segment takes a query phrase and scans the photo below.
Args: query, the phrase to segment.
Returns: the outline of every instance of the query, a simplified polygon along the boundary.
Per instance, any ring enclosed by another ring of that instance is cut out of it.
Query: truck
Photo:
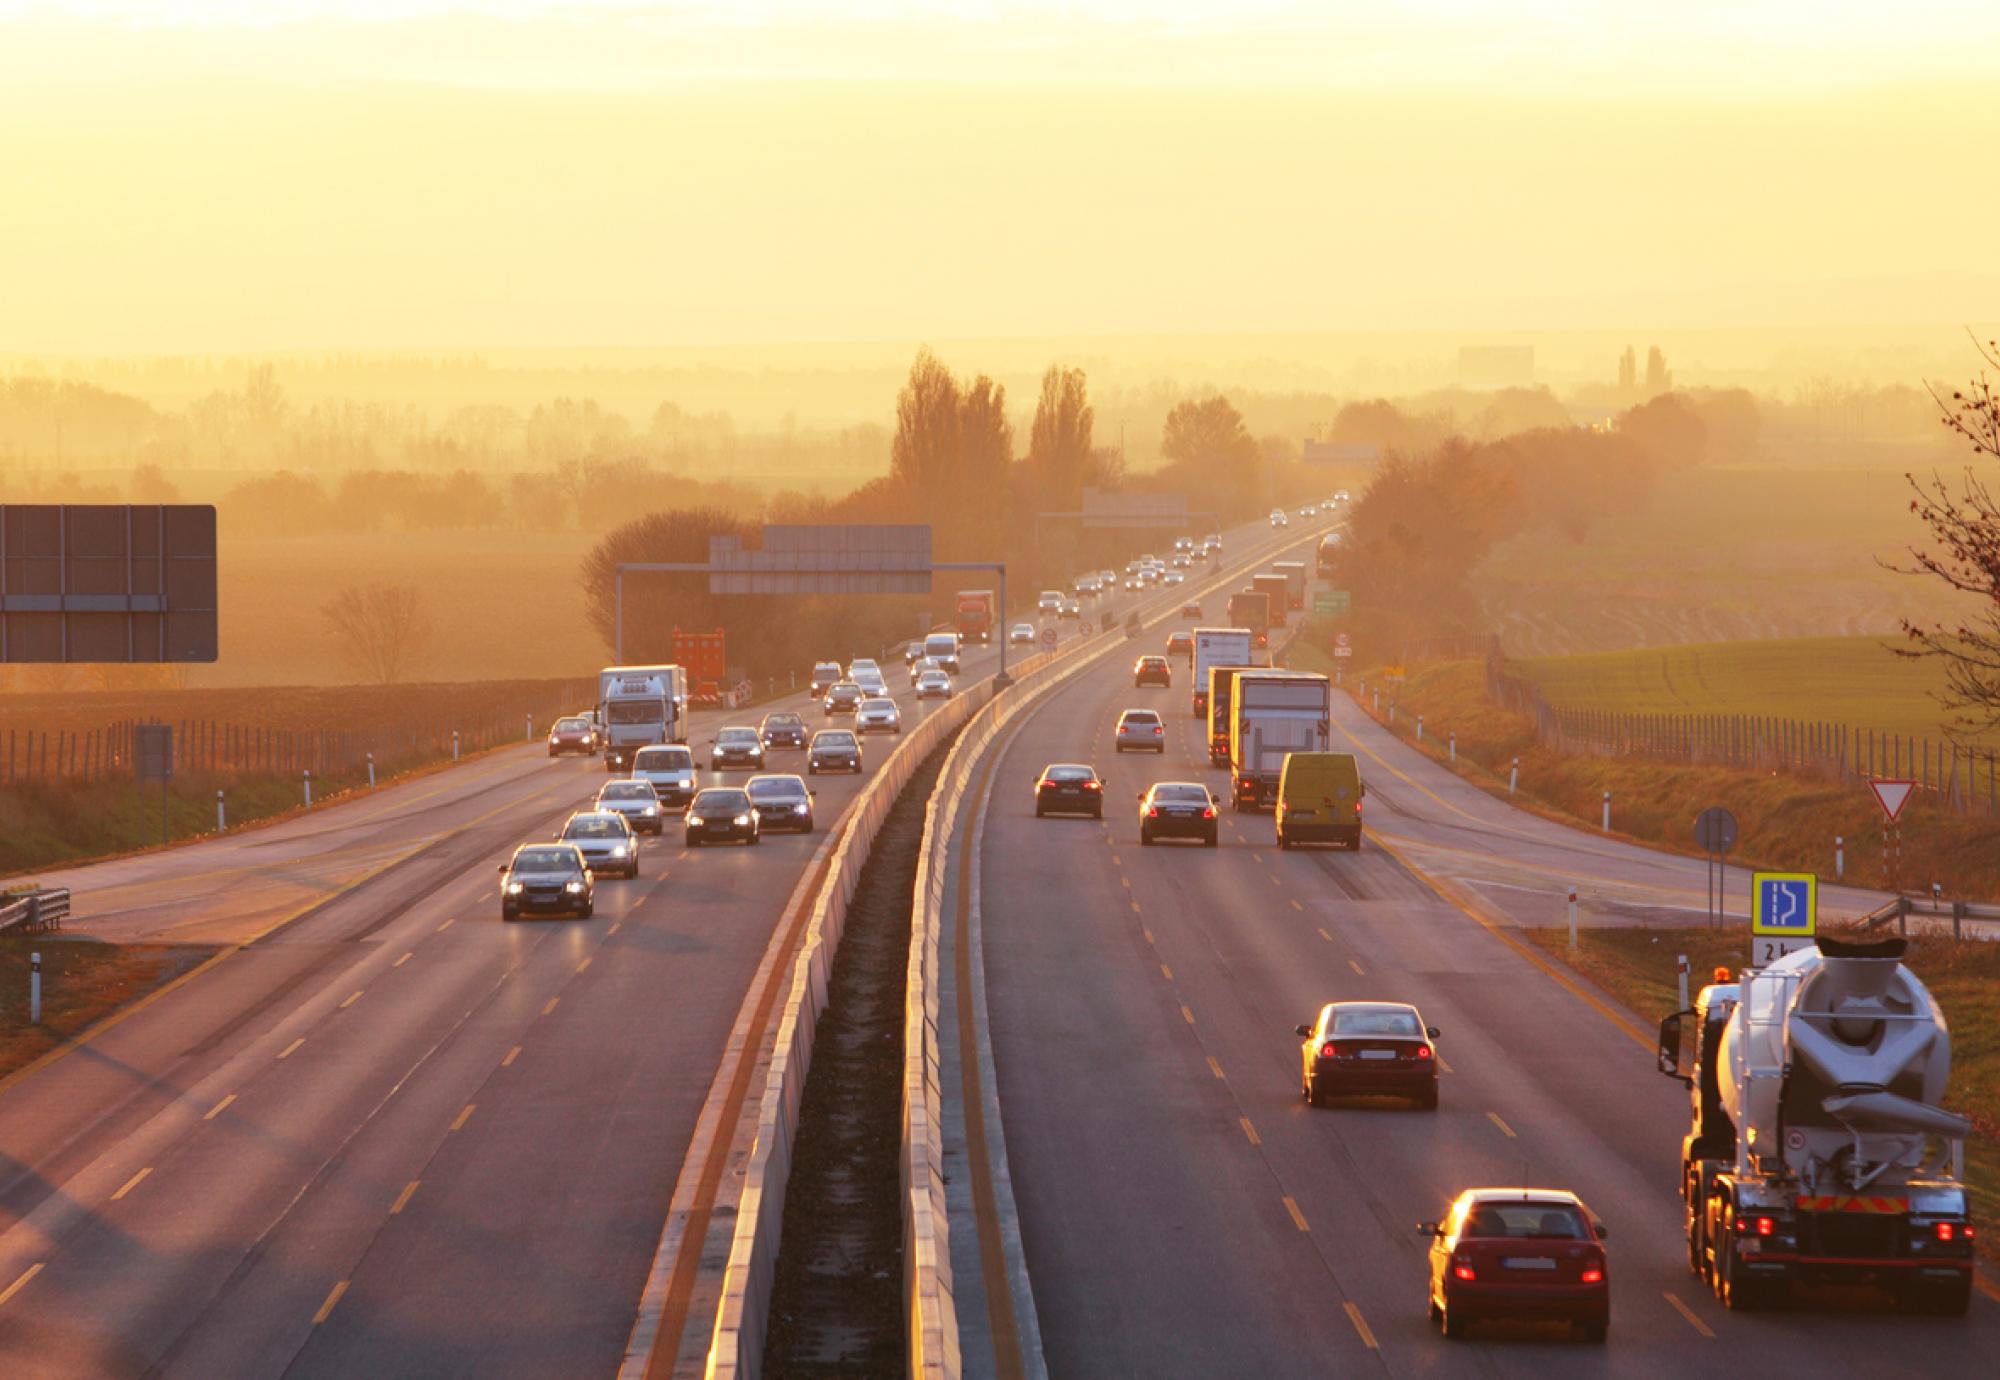
[[[1910,1311],[1964,1314],[1973,1288],[1973,1231],[1961,1169],[1968,1120],[1940,1106],[1950,1070],[1949,1032],[1943,1012],[1903,960],[1907,941],[1821,938],[1731,982],[1723,969],[1690,1007],[1661,1020],[1658,1041],[1658,1069],[1688,1087],[1692,1120],[1681,1149],[1688,1265],[1732,1311],[1778,1304],[1796,1284],[1873,1284]]]
[[[1229,718],[1229,757],[1231,806],[1238,812],[1271,810],[1286,757],[1293,752],[1324,752],[1330,749],[1332,685],[1324,674],[1260,669],[1237,676]]]
[[[997,614],[997,600],[993,590],[962,590],[957,593],[955,609],[955,625],[960,638],[964,641],[986,644],[992,640]]]
[[[1294,610],[1304,610],[1309,575],[1305,562],[1292,560],[1274,561],[1271,567],[1272,572],[1285,576],[1287,583],[1287,608]]]
[[[1225,612],[1231,625],[1251,629],[1254,648],[1262,649],[1269,646],[1268,630],[1271,625],[1269,594],[1252,589],[1230,594]]]
[[[1216,666],[1244,666],[1255,664],[1252,649],[1253,633],[1247,628],[1197,627],[1192,632],[1192,647],[1190,659],[1192,691],[1192,715],[1198,719],[1206,715],[1208,706],[1209,670]]]
[[[1318,573],[1322,576],[1330,576],[1336,573],[1340,553],[1341,533],[1331,532],[1322,537],[1316,550],[1316,564]]]
[[[1234,686],[1238,677],[1244,673],[1264,669],[1247,663],[1239,666],[1211,665],[1207,681],[1207,709],[1209,756],[1212,765],[1223,765],[1229,761],[1230,730]]]
[[[1269,600],[1268,627],[1281,628],[1287,625],[1287,611],[1290,595],[1290,579],[1282,573],[1261,572],[1252,576],[1252,589],[1266,594]]]
[[[607,772],[628,771],[639,747],[688,741],[688,689],[685,669],[677,664],[605,667],[599,674],[598,710],[604,733],[604,756]]]

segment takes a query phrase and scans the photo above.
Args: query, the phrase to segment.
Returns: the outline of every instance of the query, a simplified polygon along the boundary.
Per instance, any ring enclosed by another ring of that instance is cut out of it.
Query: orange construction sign
[[[1904,1214],[1910,1210],[1906,1198],[1851,1195],[1801,1195],[1795,1199],[1796,1210],[1821,1213]]]

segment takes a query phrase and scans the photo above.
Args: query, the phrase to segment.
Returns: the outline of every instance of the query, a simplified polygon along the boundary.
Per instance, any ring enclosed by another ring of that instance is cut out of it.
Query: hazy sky
[[[346,347],[644,344],[1302,330],[1499,330],[2000,321],[1999,190],[1970,164],[2000,136],[2000,5],[1436,0],[898,4],[875,0],[543,4],[520,0],[0,1],[0,350],[88,353]]]

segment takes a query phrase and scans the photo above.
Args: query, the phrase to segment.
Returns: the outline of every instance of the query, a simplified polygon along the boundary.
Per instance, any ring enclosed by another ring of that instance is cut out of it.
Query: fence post
[[[1420,713],[1417,717],[1416,737],[1416,741],[1422,742],[1424,738],[1424,716]]]
[[[532,741],[534,736],[533,719],[532,712],[528,712],[525,716],[526,723],[524,741]]]
[[[216,828],[218,833],[226,832],[226,823],[224,790],[219,787],[216,791]]]
[[[1678,1009],[1687,1010],[1689,1001],[1688,988],[1688,978],[1689,968],[1688,957],[1684,954],[1680,954],[1677,961],[1677,973]]]
[[[1455,730],[1448,733],[1449,756],[1449,760],[1455,764],[1456,758],[1456,736]]]
[[[1508,791],[1510,795],[1515,794],[1517,789],[1519,768],[1519,757],[1515,756],[1512,760],[1510,770]]]

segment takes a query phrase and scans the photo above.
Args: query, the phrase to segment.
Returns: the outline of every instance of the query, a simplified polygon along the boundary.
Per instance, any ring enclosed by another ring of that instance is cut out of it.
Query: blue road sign
[[[1816,936],[1817,879],[1815,874],[1760,873],[1753,873],[1753,935],[1807,938]]]

